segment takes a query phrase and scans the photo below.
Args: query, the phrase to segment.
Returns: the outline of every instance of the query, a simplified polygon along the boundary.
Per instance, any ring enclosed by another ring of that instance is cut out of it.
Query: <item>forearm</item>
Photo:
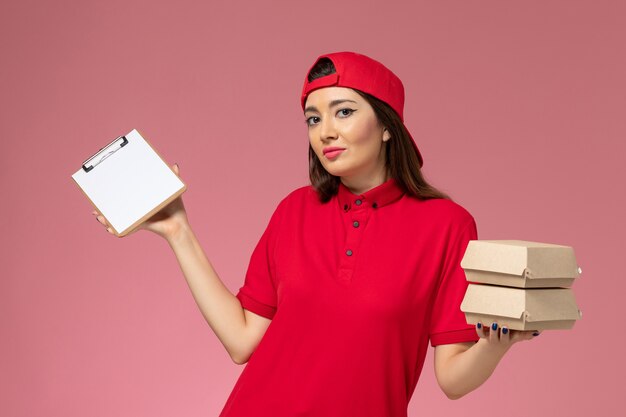
[[[245,315],[240,302],[223,283],[210,263],[191,228],[187,224],[181,227],[181,231],[174,236],[166,240],[174,252],[194,298],[206,321],[224,346],[232,359],[236,362],[244,350],[245,338]]]
[[[478,342],[474,344],[468,349],[449,358],[443,367],[443,371],[439,377],[439,382],[442,388],[448,397],[452,399],[456,399],[461,397],[477,388],[485,382],[492,374],[498,364],[510,347],[490,344],[487,339],[481,338]]]

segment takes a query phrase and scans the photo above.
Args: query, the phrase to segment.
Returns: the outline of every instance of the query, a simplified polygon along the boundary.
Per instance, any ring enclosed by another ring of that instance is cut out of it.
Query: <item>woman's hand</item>
[[[451,399],[458,399],[477,388],[487,380],[493,372],[499,362],[513,344],[520,341],[534,338],[540,334],[534,331],[522,331],[510,330],[505,324],[501,327],[496,323],[486,326],[479,322],[475,327],[480,339],[477,343],[470,342],[440,345],[435,347],[435,372],[437,380],[444,393]]]
[[[133,230],[129,235],[143,229],[153,232],[166,239],[169,239],[176,235],[180,230],[188,224],[188,220],[185,208],[182,199],[181,195],[157,213]],[[92,213],[96,218],[106,229],[109,233],[114,234],[113,230],[103,216],[95,209]],[[179,175],[179,168],[177,164],[173,164],[172,168],[176,175]]]
[[[525,331],[511,330],[504,323],[501,327],[498,323],[494,322],[486,326],[479,322],[476,324],[476,330],[479,337],[483,340],[488,343],[489,346],[494,347],[502,348],[506,350],[515,343],[520,341],[533,339],[540,334],[538,331]]]

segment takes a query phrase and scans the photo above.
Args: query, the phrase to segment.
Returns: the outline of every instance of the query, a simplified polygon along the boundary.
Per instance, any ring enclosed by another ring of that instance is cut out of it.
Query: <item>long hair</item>
[[[390,140],[384,142],[386,157],[385,165],[388,173],[408,195],[424,200],[439,198],[452,200],[448,195],[429,184],[422,175],[417,154],[412,144],[412,140],[398,114],[386,103],[364,92],[353,89],[371,105],[380,123],[385,126],[390,134]],[[340,177],[328,173],[309,144],[309,177],[312,185],[317,192],[321,202],[326,203],[338,192]],[[331,60],[327,58],[323,58],[312,68],[308,75],[309,82],[313,80],[337,72]]]

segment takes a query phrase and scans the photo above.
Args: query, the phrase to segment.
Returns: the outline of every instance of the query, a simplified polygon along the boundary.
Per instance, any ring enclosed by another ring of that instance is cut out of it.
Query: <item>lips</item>
[[[346,150],[343,148],[336,148],[332,149],[324,150],[324,157],[329,160],[334,160],[341,154]]]
[[[345,148],[335,147],[328,147],[323,149],[323,154],[325,155],[331,152],[343,150],[345,150]]]

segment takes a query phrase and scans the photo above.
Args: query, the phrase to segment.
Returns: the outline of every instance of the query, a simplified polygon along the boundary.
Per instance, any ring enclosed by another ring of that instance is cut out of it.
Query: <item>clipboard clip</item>
[[[96,166],[101,163],[107,158],[120,149],[129,143],[125,136],[120,136],[114,140],[106,146],[102,148],[95,154],[89,158],[83,163],[82,168],[85,172],[89,172]]]

